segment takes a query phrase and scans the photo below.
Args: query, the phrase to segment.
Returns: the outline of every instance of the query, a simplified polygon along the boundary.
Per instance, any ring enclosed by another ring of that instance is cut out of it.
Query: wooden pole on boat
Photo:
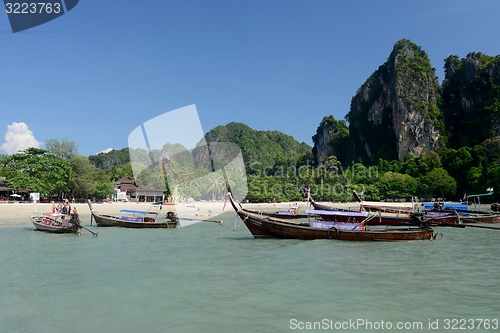
[[[362,202],[361,198],[360,198],[356,192],[356,191],[353,190],[353,195],[357,202],[358,201],[360,203]]]
[[[212,222],[217,223],[220,225],[224,222],[221,220],[207,220],[209,219],[205,220],[199,219],[187,218],[181,217],[178,219],[182,220],[193,221],[208,222]]]
[[[481,228],[495,230],[500,230],[500,228],[496,227],[484,226],[478,225],[464,224],[466,227]]]
[[[92,236],[98,237],[98,231],[97,233],[92,231],[91,230],[87,228],[82,225],[80,225],[82,228],[88,231],[94,235]]]
[[[92,205],[90,199],[88,199],[87,202],[89,206],[91,214],[90,220],[91,218],[90,225],[92,226],[93,217],[92,210]]]
[[[479,228],[495,230],[500,230],[500,227],[494,227],[478,225],[470,224],[437,224],[436,226],[450,227],[461,228],[469,227],[474,228]]]
[[[71,214],[72,218],[71,217],[70,223],[74,224],[76,226],[86,230],[87,231],[93,234],[93,236],[98,237],[98,232],[96,233],[82,225],[80,220],[78,216],[78,213]],[[89,204],[90,206],[90,203]],[[75,209],[76,211],[76,208]]]

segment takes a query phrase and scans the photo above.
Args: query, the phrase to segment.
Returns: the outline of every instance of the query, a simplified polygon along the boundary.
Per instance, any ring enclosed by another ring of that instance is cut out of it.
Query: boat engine
[[[178,216],[174,213],[174,212],[171,211],[167,212],[166,217],[168,219],[172,222],[178,222],[179,220]]]

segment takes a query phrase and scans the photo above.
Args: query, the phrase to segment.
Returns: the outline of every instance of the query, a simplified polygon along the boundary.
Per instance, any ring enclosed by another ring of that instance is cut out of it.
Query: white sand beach
[[[30,217],[41,213],[50,212],[52,209],[52,204],[48,203],[39,203],[35,204],[29,203],[0,203],[0,226],[19,225],[31,225]],[[170,211],[174,211],[181,218],[196,218],[197,206],[199,209],[198,214],[208,215],[210,209],[213,214],[217,215],[222,213],[224,202],[197,202],[191,205],[184,204],[168,205],[163,205],[162,210],[162,215]],[[131,203],[114,202],[110,203],[93,203],[91,208],[102,213],[119,214],[120,210],[125,209],[146,211],[151,207],[151,203]],[[76,203],[71,206],[76,207],[83,223],[90,223],[90,209],[87,203]],[[227,204],[225,211],[232,211],[232,208]]]

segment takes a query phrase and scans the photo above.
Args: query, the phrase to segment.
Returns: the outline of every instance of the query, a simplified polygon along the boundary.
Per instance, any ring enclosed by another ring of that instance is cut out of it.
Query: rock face
[[[403,161],[407,153],[421,154],[435,149],[438,145],[442,123],[442,116],[437,104],[437,98],[439,91],[438,81],[427,55],[421,48],[407,40],[402,40],[397,42],[387,62],[378,68],[361,87],[351,101],[351,108],[346,118],[349,122],[349,145],[343,163],[355,161],[366,163],[373,163],[379,158]]]
[[[446,76],[442,86],[443,111],[445,117],[446,133],[450,147],[455,148],[463,146],[472,146],[480,143],[487,139],[500,135],[500,56],[493,57],[475,52],[468,54],[466,58],[460,60],[457,56],[450,56],[445,61],[445,68]]]
[[[500,56],[493,57],[477,52],[469,53],[466,58],[460,59],[456,55],[448,57],[445,61],[445,79],[440,87],[427,55],[420,47],[407,40],[401,40],[396,43],[386,63],[379,67],[358,90],[352,99],[350,111],[345,118],[350,122],[347,137],[335,119],[324,118],[313,138],[315,145],[313,149],[316,163],[319,164],[331,155],[335,155],[342,164],[347,165],[357,162],[368,164],[377,163],[378,159],[403,161],[407,153],[419,155],[434,150],[440,145],[457,149],[464,146],[472,147],[488,140],[500,137]]]
[[[349,135],[349,130],[345,120],[337,120],[332,116],[328,116],[324,117],[317,129],[316,133],[312,138],[314,143],[313,152],[315,165],[319,166],[328,159],[329,156],[333,155],[337,157],[340,161],[345,159],[346,148],[347,139]]]

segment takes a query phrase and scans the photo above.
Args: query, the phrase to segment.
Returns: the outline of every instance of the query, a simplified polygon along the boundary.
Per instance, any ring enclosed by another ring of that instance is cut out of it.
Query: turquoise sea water
[[[117,228],[90,228],[101,233],[97,238],[86,232],[80,236],[51,234],[35,231],[31,224],[0,228],[0,332],[135,332],[280,332],[311,331],[315,327],[316,331],[371,332],[453,332],[450,320],[481,319],[500,320],[500,230],[442,228],[443,240],[387,243],[359,243],[330,240],[307,241],[274,239],[254,240],[240,220],[233,233],[234,214],[225,213],[223,225],[202,223],[175,230],[136,230]],[[487,329],[478,322],[468,322],[469,332],[495,332],[494,326]],[[406,324],[407,330],[395,329],[398,323]]]

